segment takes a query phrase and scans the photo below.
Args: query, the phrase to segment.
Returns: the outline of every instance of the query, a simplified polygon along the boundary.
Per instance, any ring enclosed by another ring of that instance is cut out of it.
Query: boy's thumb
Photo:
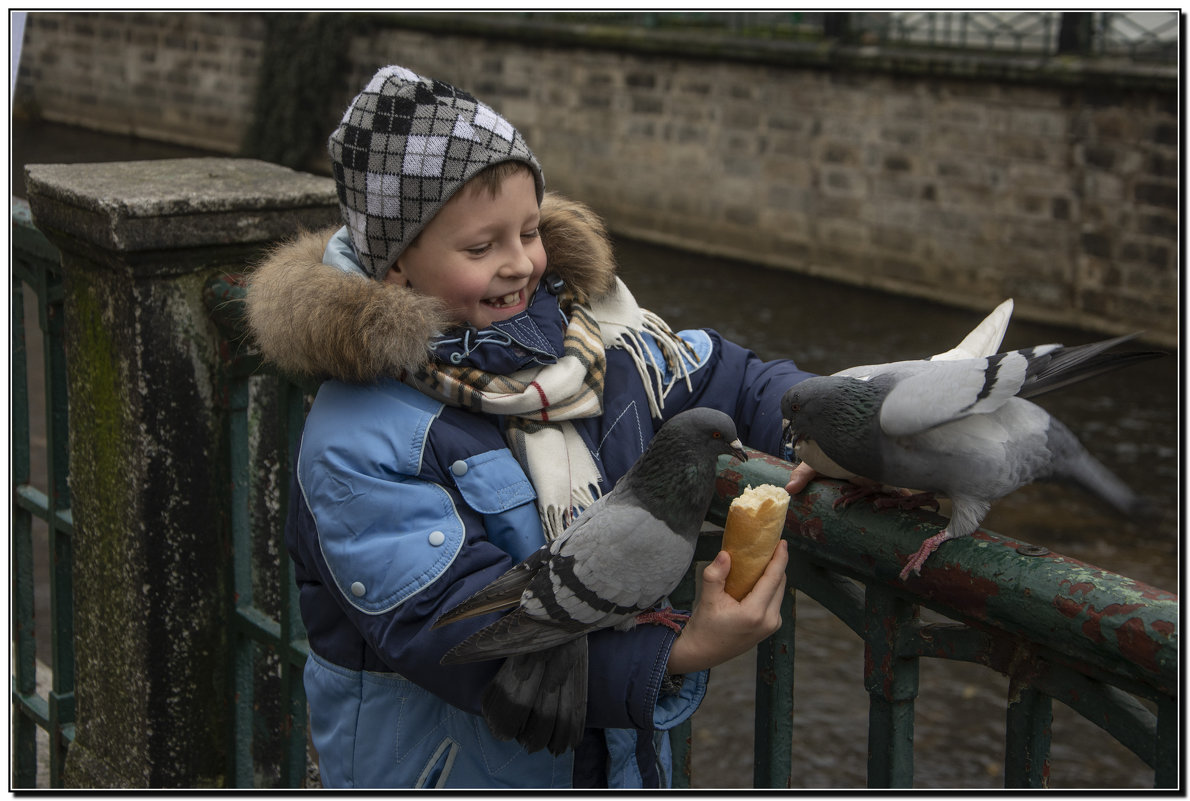
[[[705,585],[724,585],[730,570],[730,555],[724,550],[720,550],[713,561],[709,563],[703,572],[703,580]]]

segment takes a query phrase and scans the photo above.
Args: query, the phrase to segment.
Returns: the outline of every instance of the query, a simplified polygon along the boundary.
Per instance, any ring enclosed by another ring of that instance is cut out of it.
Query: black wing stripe
[[[971,409],[982,400],[988,397],[996,384],[1001,363],[1006,355],[1005,353],[998,353],[991,356],[987,357],[987,366],[985,369],[985,379],[982,387],[974,401],[962,409],[961,412],[965,412]]]

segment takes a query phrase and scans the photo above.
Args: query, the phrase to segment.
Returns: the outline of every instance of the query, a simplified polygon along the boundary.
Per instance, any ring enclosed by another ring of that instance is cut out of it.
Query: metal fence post
[[[1043,788],[1047,786],[1050,764],[1050,753],[1052,717],[1052,700],[1049,696],[1025,683],[1015,680],[1011,681],[1006,718],[1005,788]]]
[[[791,584],[786,589],[781,607],[782,625],[778,631],[757,646],[754,732],[755,736],[753,786],[757,788],[787,788],[791,786],[792,772],[792,750],[794,723],[794,671],[796,615],[795,590]]]
[[[865,602],[865,649],[864,682],[870,698],[869,717],[868,784],[870,788],[912,788],[913,778],[914,703],[918,692],[918,658],[898,657],[898,642],[917,619],[918,607],[879,585],[868,585]]]

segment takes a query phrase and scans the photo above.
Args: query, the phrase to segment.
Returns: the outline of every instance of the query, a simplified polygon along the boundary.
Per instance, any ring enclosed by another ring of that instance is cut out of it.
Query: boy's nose
[[[531,274],[534,268],[533,262],[527,249],[518,243],[514,251],[509,254],[509,258],[504,264],[501,271],[506,277],[520,277]]]

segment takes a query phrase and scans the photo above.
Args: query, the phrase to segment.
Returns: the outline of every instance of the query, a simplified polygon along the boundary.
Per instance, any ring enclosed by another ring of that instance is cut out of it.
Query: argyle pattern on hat
[[[328,143],[342,216],[361,264],[374,278],[381,279],[400,254],[457,190],[484,167],[513,159],[527,163],[533,171],[540,203],[544,186],[540,166],[517,130],[495,111],[466,92],[395,65],[380,69],[350,105]]]

